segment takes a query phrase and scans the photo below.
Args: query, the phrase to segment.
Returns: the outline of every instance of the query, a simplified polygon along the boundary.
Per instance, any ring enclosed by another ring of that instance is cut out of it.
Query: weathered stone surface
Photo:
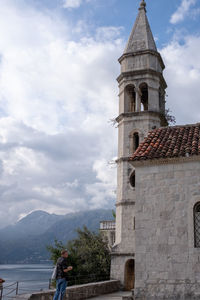
[[[157,165],[136,166],[136,196],[137,200],[135,206],[136,221],[135,226],[135,283],[135,299],[200,299],[200,266],[199,262],[200,254],[200,249],[194,247],[194,228],[193,209],[196,202],[200,201],[200,193],[199,189],[200,181],[200,160],[184,162],[177,160],[177,162]],[[165,183],[163,193],[158,187]],[[198,173],[198,181],[195,180]],[[177,191],[181,193],[177,196]],[[147,217],[146,210],[149,212]]]

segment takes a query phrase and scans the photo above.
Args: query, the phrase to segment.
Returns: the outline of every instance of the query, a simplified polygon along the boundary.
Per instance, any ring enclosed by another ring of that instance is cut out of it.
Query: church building
[[[134,289],[135,300],[149,299],[200,299],[200,124],[168,127],[165,115],[165,90],[167,85],[163,76],[164,64],[162,58],[157,49],[146,14],[146,2],[142,0],[139,8],[139,12],[123,55],[118,59],[121,66],[121,73],[118,78],[119,88],[119,115],[116,119],[118,123],[117,193],[116,212],[116,238],[111,255],[111,279],[118,279],[126,290]]]

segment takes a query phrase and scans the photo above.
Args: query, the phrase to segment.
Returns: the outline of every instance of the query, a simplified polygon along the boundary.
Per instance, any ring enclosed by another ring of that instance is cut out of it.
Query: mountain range
[[[0,264],[31,263],[43,263],[49,261],[50,254],[45,247],[48,245],[53,245],[55,240],[61,241],[65,244],[70,240],[75,238],[77,234],[75,229],[82,228],[85,224],[91,231],[97,231],[99,228],[99,222],[103,220],[113,220],[112,210],[97,209],[97,210],[86,211],[62,215],[50,214],[44,211],[35,211],[18,221],[15,225],[11,225],[0,230]]]

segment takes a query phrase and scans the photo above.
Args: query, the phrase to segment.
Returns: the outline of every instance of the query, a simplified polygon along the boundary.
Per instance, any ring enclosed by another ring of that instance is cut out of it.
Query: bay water
[[[15,293],[17,285],[16,282],[18,282],[18,293],[21,294],[28,293],[36,291],[45,290],[49,288],[49,281],[51,277],[53,269],[53,265],[51,264],[2,264],[0,267],[0,278],[3,278],[5,280],[3,294],[4,298],[6,299],[13,296]]]

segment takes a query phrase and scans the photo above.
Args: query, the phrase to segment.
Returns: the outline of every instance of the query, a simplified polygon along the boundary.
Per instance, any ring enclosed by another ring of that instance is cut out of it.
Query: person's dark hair
[[[69,252],[65,249],[64,248],[61,252],[61,255],[63,255],[67,252]]]

